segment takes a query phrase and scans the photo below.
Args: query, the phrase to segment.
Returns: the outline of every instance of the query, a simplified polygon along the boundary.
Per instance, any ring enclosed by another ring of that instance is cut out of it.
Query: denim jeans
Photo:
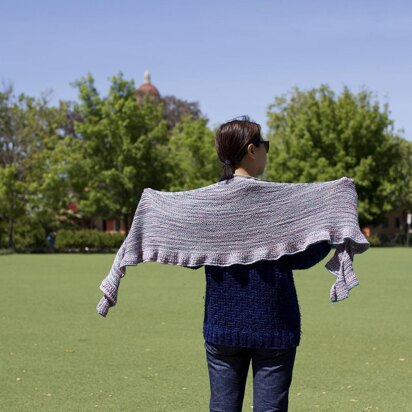
[[[252,361],[253,379],[253,412],[266,412],[277,411],[286,412],[288,408],[288,398],[296,352],[296,347],[289,349],[257,349],[227,346],[215,344],[205,341],[206,356],[209,374],[211,395],[210,400],[210,412],[241,412],[250,361]]]

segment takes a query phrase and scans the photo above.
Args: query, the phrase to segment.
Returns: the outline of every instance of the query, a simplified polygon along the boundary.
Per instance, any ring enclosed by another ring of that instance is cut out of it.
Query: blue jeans
[[[241,412],[250,361],[252,361],[253,377],[253,412],[266,412],[277,411],[286,412],[288,408],[288,401],[289,389],[292,379],[292,374],[296,352],[296,347],[289,349],[257,349],[227,346],[209,343],[205,341],[206,356],[209,373],[211,394],[210,401],[210,412]]]

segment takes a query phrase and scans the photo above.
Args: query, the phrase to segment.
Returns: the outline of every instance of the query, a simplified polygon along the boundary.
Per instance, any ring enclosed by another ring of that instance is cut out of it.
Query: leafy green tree
[[[410,212],[412,212],[412,142],[405,139],[399,139],[399,143],[401,147],[402,156],[396,171],[399,176],[403,176],[404,180],[402,183],[402,189],[401,195],[398,200],[398,204],[396,206],[399,208],[405,207]]]
[[[106,98],[101,97],[96,88],[93,77],[90,75],[74,83],[79,91],[79,102],[76,107],[81,119],[75,122],[75,131],[82,141],[78,145],[83,161],[84,178],[87,185],[79,196],[79,208],[86,216],[93,217],[109,218],[121,216],[128,227],[144,187],[161,188],[165,178],[167,151],[167,124],[164,118],[164,105],[146,97],[142,103],[136,103],[134,81],[124,80],[122,73],[112,78],[109,92]]]
[[[370,91],[364,90],[355,95],[346,86],[338,97],[326,84],[304,92],[295,87],[289,94],[277,98],[268,108],[269,139],[273,148],[268,158],[267,177],[272,180],[290,182],[306,182],[332,180],[345,176],[355,179],[359,199],[359,219],[361,227],[367,224],[376,225],[382,221],[386,213],[398,205],[400,199],[405,198],[405,188],[404,183],[407,178],[408,168],[399,166],[404,162],[404,150],[402,140],[394,131],[394,122],[390,119],[388,103],[381,106]]]
[[[168,181],[167,190],[173,191],[194,189],[194,188],[208,185],[217,181],[220,176],[220,172],[221,164],[218,160],[214,145],[214,134],[207,126],[207,119],[203,118],[194,118],[190,115],[183,117],[181,122],[177,124],[173,130],[170,138],[169,147],[170,152],[167,177]]]
[[[66,107],[62,103],[58,108],[48,106],[48,97],[44,95],[37,99],[21,94],[16,97],[11,86],[7,86],[0,94],[0,137],[1,191],[0,212],[3,221],[7,220],[8,247],[14,248],[14,232],[17,227],[29,218],[30,222],[26,226],[37,226],[45,230],[55,222],[58,210],[66,204],[67,198],[67,180],[64,171],[64,160],[59,154],[58,148],[62,141],[61,131],[66,119]],[[45,234],[39,233],[40,238],[44,238]],[[24,235],[19,238],[28,237]]]

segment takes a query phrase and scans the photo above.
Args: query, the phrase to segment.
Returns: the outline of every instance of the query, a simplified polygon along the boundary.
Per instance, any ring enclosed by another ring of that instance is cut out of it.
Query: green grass
[[[202,334],[205,280],[203,267],[196,271],[175,266],[149,263],[128,267],[120,288],[118,305],[110,310],[107,319],[98,315],[95,308],[101,296],[98,286],[113,264],[114,255],[10,255],[0,257],[1,302],[0,307],[0,410],[8,411],[208,411],[209,385]],[[294,272],[302,315],[302,340],[298,349],[290,395],[290,411],[412,411],[412,249],[398,248],[372,248],[363,254],[355,256],[354,266],[360,282],[347,300],[333,304],[329,303],[329,289],[335,278],[323,267],[334,251],[318,265],[308,270]],[[251,411],[252,391],[250,372],[244,402],[244,411]]]

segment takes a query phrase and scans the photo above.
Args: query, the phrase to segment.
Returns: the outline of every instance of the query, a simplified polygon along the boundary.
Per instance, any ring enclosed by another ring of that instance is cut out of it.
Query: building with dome
[[[158,90],[151,82],[151,76],[149,70],[146,70],[144,74],[144,81],[136,90],[136,99],[139,103],[143,102],[145,96],[147,95],[151,97],[156,100],[160,100],[161,98],[160,94]]]

